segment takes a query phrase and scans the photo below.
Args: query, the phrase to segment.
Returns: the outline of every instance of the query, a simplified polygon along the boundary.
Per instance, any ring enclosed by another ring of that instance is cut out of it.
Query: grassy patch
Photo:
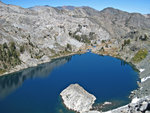
[[[146,58],[146,57],[148,53],[147,49],[142,49],[138,51],[132,59],[133,62],[136,63],[140,62],[141,61]]]
[[[5,70],[1,69],[0,70],[0,74],[2,74],[6,72]]]
[[[60,51],[59,53],[55,54],[49,58],[51,58],[54,59],[59,57],[66,56],[72,53],[73,52],[67,51]]]

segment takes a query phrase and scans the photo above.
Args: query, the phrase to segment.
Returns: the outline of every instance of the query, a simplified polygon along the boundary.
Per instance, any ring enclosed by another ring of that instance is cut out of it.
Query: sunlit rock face
[[[0,2],[0,46],[4,44],[5,43],[10,44],[10,42],[15,42],[16,50],[20,54],[19,58],[24,65],[19,66],[21,67],[15,67],[19,70],[31,66],[36,66],[37,64],[47,62],[51,60],[51,57],[57,54],[61,54],[69,51],[70,52],[75,52],[79,51],[81,47],[85,46],[88,43],[93,43],[95,42],[100,43],[101,40],[109,40],[111,36],[110,35],[104,28],[100,27],[100,25],[90,20],[88,13],[85,12],[85,9],[81,8],[74,8],[74,10],[61,9],[47,6],[38,6],[30,8],[22,8],[18,6],[8,5]],[[8,65],[7,66],[11,68],[11,66],[6,62],[2,62],[4,61],[0,60],[0,64],[6,64]],[[20,52],[20,47],[24,47],[24,52]],[[4,69],[4,65],[0,65],[0,68]],[[68,50],[67,45],[69,45],[69,49]]]
[[[64,90],[62,91],[60,95],[61,95],[65,105],[66,105],[67,108],[78,112],[83,112],[88,111],[92,108],[92,104],[93,106],[95,99],[96,101],[96,97],[93,95],[84,90],[82,87],[77,84],[72,84]]]

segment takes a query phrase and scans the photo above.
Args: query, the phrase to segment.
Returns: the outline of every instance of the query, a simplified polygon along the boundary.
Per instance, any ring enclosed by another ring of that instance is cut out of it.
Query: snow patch
[[[106,113],[113,113],[110,111],[106,111],[108,112],[103,112]]]
[[[139,69],[140,73],[141,72],[145,71],[145,69]]]
[[[146,80],[150,79],[150,76],[144,78],[143,79],[142,77],[141,82],[145,82]]]
[[[131,103],[137,103],[140,99],[136,97],[133,99],[132,99]]]

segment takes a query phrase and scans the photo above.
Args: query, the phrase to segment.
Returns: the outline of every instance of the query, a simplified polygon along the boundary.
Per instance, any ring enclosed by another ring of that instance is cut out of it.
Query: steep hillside
[[[80,7],[66,6],[60,7],[38,6],[34,7],[25,9],[18,6],[11,5],[7,5],[1,2],[0,3],[0,63],[0,75],[6,71],[17,70],[32,66],[49,61],[53,58],[57,56],[61,56],[69,54],[78,52],[90,45],[96,45],[94,44],[100,45],[104,41],[109,41],[113,39],[124,40],[123,38],[131,38],[136,36],[138,38],[141,36],[145,35],[149,36],[150,26],[150,19],[144,15],[135,13],[129,13],[112,8],[107,8],[101,11],[98,11],[92,8],[88,7]]]
[[[36,65],[43,62],[50,61],[53,56],[56,56],[68,54],[71,52],[77,52],[80,48],[86,44],[94,43],[96,41],[106,40],[110,39],[110,35],[103,29],[96,24],[91,22],[88,18],[76,17],[71,16],[67,10],[59,10],[59,9],[46,6],[39,6],[26,9],[16,6],[0,3],[0,47],[1,53],[0,68],[2,73],[11,69],[18,65],[23,64],[20,68],[23,68]],[[11,43],[14,43],[15,53],[10,47]],[[7,47],[3,47],[6,45]],[[6,58],[2,57],[6,56]]]

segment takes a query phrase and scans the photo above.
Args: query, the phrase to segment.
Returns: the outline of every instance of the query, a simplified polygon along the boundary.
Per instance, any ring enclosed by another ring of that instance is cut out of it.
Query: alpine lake
[[[138,72],[132,66],[125,62],[119,59],[108,56],[102,56],[89,52],[81,55],[75,55],[56,59],[51,61],[51,62],[39,65],[36,67],[29,68],[21,71],[0,77],[0,113],[76,113],[73,111],[71,111],[66,108],[60,96],[61,91],[63,90],[71,84],[77,83],[81,86],[88,92],[92,94],[97,98],[94,105],[95,106],[101,105],[105,102],[111,102],[112,104],[106,107],[102,108],[102,110],[106,110],[118,107],[127,104],[131,101],[129,97],[132,91],[138,88],[137,81],[139,80],[138,76]]]

